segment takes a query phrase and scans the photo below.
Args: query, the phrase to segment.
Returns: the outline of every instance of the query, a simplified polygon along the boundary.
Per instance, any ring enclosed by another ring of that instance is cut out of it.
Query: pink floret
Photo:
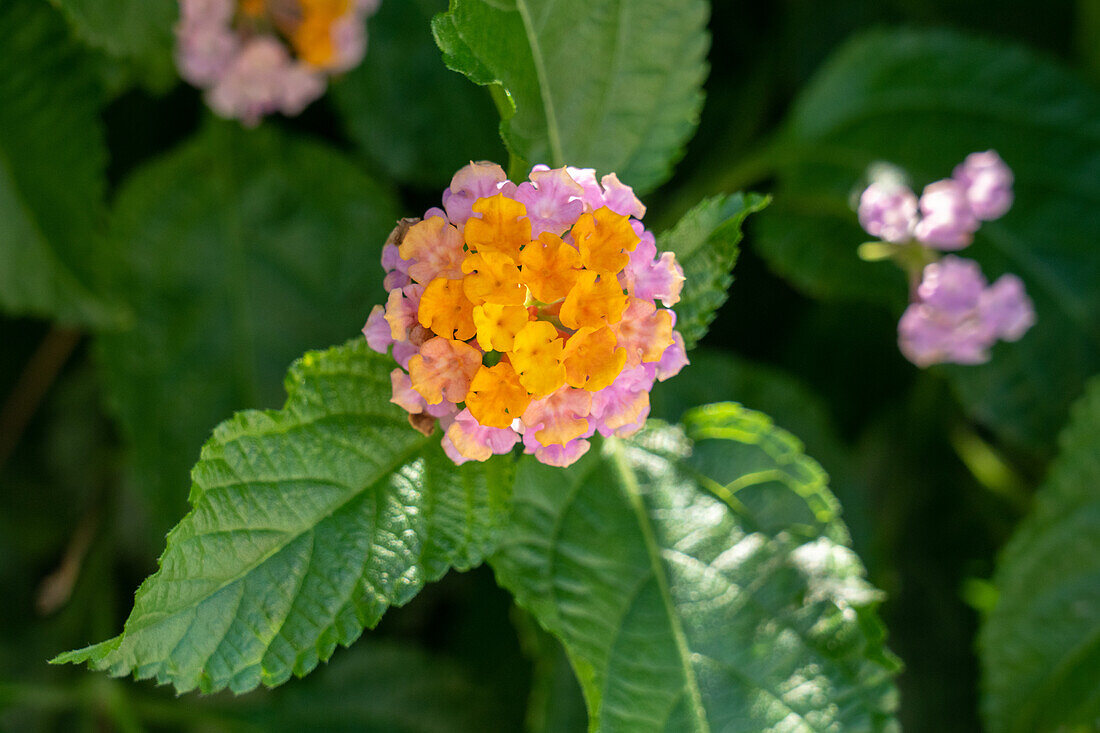
[[[907,308],[899,323],[899,346],[903,354],[917,366],[924,367],[939,363],[980,364],[989,360],[989,350],[998,339],[1017,340],[1035,323],[1033,306],[1018,278],[1007,274],[990,287],[976,262],[951,256],[925,267],[922,281],[917,290],[917,300]]]
[[[945,179],[927,186],[922,194],[919,204],[922,216],[914,230],[916,238],[925,245],[939,250],[950,251],[958,250],[969,246],[979,226],[979,221],[971,209],[966,189],[955,180]]]
[[[997,219],[1004,215],[1011,207],[1014,199],[1013,188],[1014,176],[1009,168],[994,150],[970,154],[963,163],[954,170],[953,177],[965,188],[970,207],[977,218],[986,221]]]

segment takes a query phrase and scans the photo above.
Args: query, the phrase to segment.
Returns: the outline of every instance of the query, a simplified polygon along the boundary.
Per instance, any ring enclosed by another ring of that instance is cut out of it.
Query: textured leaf
[[[918,186],[946,176],[970,151],[997,149],[1016,173],[1016,204],[1004,219],[985,224],[964,256],[977,259],[990,279],[1011,271],[1022,277],[1037,307],[1038,323],[1020,343],[997,346],[991,365],[946,370],[971,413],[1017,443],[1048,446],[1088,376],[1100,370],[1100,250],[1095,246],[1100,226],[1100,97],[1072,74],[1024,49],[948,33],[930,32],[876,32],[859,38],[840,50],[798,101],[787,126],[777,199],[784,203],[761,218],[758,241],[762,252],[776,269],[803,288],[817,295],[880,300],[901,306],[907,301],[903,276],[888,263],[869,265],[856,258],[856,246],[864,240],[849,202],[870,163],[889,160],[910,172]]]
[[[0,7],[0,307],[14,313],[54,317],[69,323],[98,326],[109,324],[120,315],[93,292],[89,263],[94,261],[92,245],[104,220],[106,146],[99,116],[102,94],[89,67],[91,62],[70,39],[61,16],[38,0],[6,0]]]
[[[404,411],[389,402],[391,359],[370,352],[360,339],[346,346],[307,354],[292,367],[287,378],[287,403],[281,411],[244,411],[217,427],[192,472],[191,511],[172,532],[157,572],[138,589],[133,610],[120,637],[57,657],[57,662],[87,662],[95,669],[173,684],[178,691],[231,689],[236,692],[284,683],[292,673],[301,676],[375,624],[390,605],[401,605],[452,567],[463,570],[476,566],[494,546],[495,531],[506,514],[511,487],[509,460],[455,467],[441,452],[438,434],[427,437],[409,427]]]
[[[392,177],[441,191],[458,169],[472,160],[503,160],[505,153],[495,126],[499,118],[488,93],[473,86],[441,65],[438,51],[431,37],[430,18],[447,7],[447,0],[408,0],[384,3],[369,22],[370,46],[364,62],[332,85],[331,94],[343,114],[343,122],[351,138]]]
[[[691,363],[675,378],[657,384],[651,394],[652,416],[668,422],[679,422],[685,413],[698,406],[717,401],[735,401],[763,412],[798,436],[805,445],[806,452],[818,460],[830,477],[830,487],[843,506],[846,523],[853,536],[854,544],[866,561],[872,533],[868,515],[869,488],[858,475],[848,447],[841,441],[839,428],[820,394],[789,373],[775,367],[750,361],[725,351],[700,346],[690,354]]]
[[[78,36],[87,44],[129,64],[140,77],[153,82],[155,87],[166,87],[176,76],[172,57],[173,37],[172,29],[178,13],[176,0],[49,0],[63,12]]]
[[[112,290],[126,294],[138,320],[131,330],[102,337],[98,345],[110,398],[134,449],[138,486],[162,512],[160,532],[182,511],[187,470],[213,425],[238,408],[278,406],[285,366],[307,349],[339,343],[360,329],[371,306],[382,300],[380,249],[397,216],[391,196],[329,148],[265,130],[246,132],[231,124],[214,124],[195,140],[135,174],[119,193],[111,228],[111,241],[122,264]]]
[[[451,0],[450,12],[435,17],[433,30],[447,66],[481,85],[499,84],[504,89],[502,135],[511,152],[527,162],[594,167],[603,173],[617,172],[620,179],[644,193],[666,180],[698,120],[709,40],[706,28],[708,5],[698,0]]]
[[[880,595],[863,580],[863,568],[850,549],[824,474],[790,435],[773,427],[766,416],[726,403],[692,413],[687,420],[694,445],[677,429],[653,428],[631,441],[610,440],[565,473],[528,460],[519,465],[513,518],[491,563],[501,584],[515,593],[517,601],[563,642],[586,695],[591,730],[614,731],[851,731],[890,728],[896,697],[890,678],[896,666],[882,646],[882,631],[872,609]]]
[[[1042,488],[1037,492],[1035,509],[1003,551],[995,578],[1000,598],[981,630],[980,647],[983,665],[983,713],[990,732],[1093,729],[1100,725],[1100,578],[1100,380],[1093,381],[1085,397],[1073,408],[1073,419],[1061,438],[1061,453]]]
[[[681,300],[674,309],[677,314],[677,328],[684,337],[687,348],[692,348],[705,334],[717,311],[726,300],[733,279],[732,272],[739,252],[738,245],[742,237],[742,225],[750,214],[762,211],[770,202],[770,198],[754,194],[737,194],[706,199],[684,216],[673,229],[663,233],[658,240],[658,249],[672,251],[683,266],[686,279]]]

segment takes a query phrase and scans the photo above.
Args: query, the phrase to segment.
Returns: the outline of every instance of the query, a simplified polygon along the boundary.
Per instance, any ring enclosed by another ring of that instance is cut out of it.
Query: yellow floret
[[[518,376],[510,363],[502,361],[492,367],[482,366],[472,380],[465,402],[472,416],[481,424],[489,427],[502,428],[509,427],[513,420],[521,416],[531,401],[531,397],[521,384]]]
[[[569,338],[565,345],[563,362],[566,369],[567,384],[575,388],[580,388],[590,391],[598,391],[610,385],[621,372],[628,356],[625,349],[617,346],[615,335],[607,325],[598,328],[588,327],[581,328]]]
[[[475,214],[481,214],[481,218],[472,217],[465,223],[465,240],[470,250],[482,253],[495,252],[509,256],[515,261],[519,260],[521,248],[527,245],[531,240],[531,227],[524,204],[500,194],[479,199],[471,207]]]
[[[509,355],[512,363],[519,376],[521,384],[536,398],[541,398],[555,391],[565,383],[566,372],[562,362],[564,345],[563,341],[552,324],[544,321],[532,321],[525,325],[523,329],[515,336],[513,348]]]

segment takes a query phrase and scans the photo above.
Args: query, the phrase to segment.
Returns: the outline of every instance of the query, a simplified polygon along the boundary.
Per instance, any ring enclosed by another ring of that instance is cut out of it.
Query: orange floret
[[[351,10],[351,0],[299,0],[301,11],[301,19],[290,34],[290,39],[298,58],[307,64],[322,69],[329,67],[335,59],[336,50],[333,38],[333,24]]]
[[[409,276],[418,283],[427,284],[438,277],[462,279],[462,263],[465,257],[462,233],[442,217],[436,216],[413,224],[408,230],[399,247],[399,252],[402,259],[414,262],[408,268]]]
[[[597,327],[605,323],[613,324],[619,321],[627,304],[627,297],[616,277],[612,275],[602,276],[597,283],[597,273],[589,270],[582,270],[578,276],[577,282],[566,297],[560,309],[560,320],[569,329],[578,329],[586,326]]]
[[[437,337],[425,342],[418,354],[413,355],[409,362],[409,370],[412,386],[430,405],[440,404],[445,396],[449,402],[459,402],[465,399],[472,379],[481,366],[482,354],[475,348],[461,341]]]
[[[462,341],[472,338],[476,332],[472,314],[473,306],[464,293],[463,281],[440,278],[431,282],[425,290],[420,301],[418,313],[418,322],[424,327],[445,338],[455,338]]]
[[[607,207],[603,207],[595,212],[582,215],[572,229],[572,236],[579,250],[583,267],[607,275],[614,275],[623,270],[629,262],[628,253],[636,248],[640,239],[631,226],[629,218],[616,213]]]
[[[259,17],[266,13],[267,9],[267,4],[266,0],[239,0],[238,7],[242,14],[254,18]]]
[[[664,352],[673,342],[673,321],[671,312],[664,309],[658,310],[652,302],[632,297],[621,322],[612,326],[619,344],[627,350],[627,365],[632,368],[643,362],[649,363],[659,361]]]
[[[515,335],[530,321],[530,314],[526,307],[491,304],[474,306],[473,317],[477,332],[477,342],[484,351],[510,351],[513,347]]]
[[[475,214],[481,214],[481,218],[472,217],[465,224],[465,240],[471,251],[483,253],[496,252],[507,255],[515,261],[519,260],[520,250],[531,241],[531,224],[526,215],[526,209],[523,204],[501,194],[479,199],[471,207]]]
[[[610,385],[621,372],[627,359],[626,349],[617,346],[616,337],[609,327],[602,326],[598,328],[586,327],[580,329],[569,338],[565,345],[563,362],[566,369],[567,384],[575,388],[582,388],[589,391],[598,391]]]
[[[576,282],[580,272],[580,254],[575,248],[551,232],[542,232],[537,241],[528,245],[521,254],[524,281],[536,299],[546,303],[551,303],[565,297]]]
[[[546,396],[565,384],[565,368],[562,363],[564,344],[553,324],[543,321],[531,321],[515,337],[510,357],[522,385],[537,398]]]
[[[511,364],[506,361],[502,361],[492,367],[481,366],[471,382],[468,394],[465,399],[466,406],[475,419],[484,426],[499,428],[509,427],[513,420],[520,417],[531,401],[531,397],[520,383],[519,378]]]
[[[487,252],[467,255],[462,265],[462,270],[466,275],[463,281],[466,297],[473,303],[479,305],[485,303],[520,306],[525,303],[527,292],[522,283],[519,269],[509,256],[496,252]]]

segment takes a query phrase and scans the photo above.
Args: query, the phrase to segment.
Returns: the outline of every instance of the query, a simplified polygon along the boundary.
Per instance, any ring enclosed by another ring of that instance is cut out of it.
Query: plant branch
[[[77,330],[54,326],[46,335],[28,362],[0,411],[0,467],[4,464],[16,447],[27,425],[36,412],[42,400],[80,341],[82,334]]]

